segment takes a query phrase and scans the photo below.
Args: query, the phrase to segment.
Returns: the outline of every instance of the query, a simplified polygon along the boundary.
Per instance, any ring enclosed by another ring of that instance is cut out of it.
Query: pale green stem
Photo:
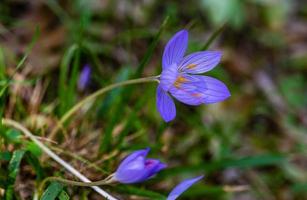
[[[82,182],[65,179],[58,177],[48,177],[41,182],[39,189],[39,194],[41,194],[47,182],[59,182],[68,185],[78,186],[85,187],[91,187],[95,186],[108,185],[114,183],[114,179],[113,178],[114,174],[112,174],[105,179],[97,181],[91,182]]]
[[[19,123],[15,121],[10,119],[6,119],[2,118],[2,121],[1,121],[3,125],[12,127],[19,130],[23,133],[39,146],[45,153],[53,159],[70,172],[82,181],[87,183],[91,182],[88,178],[83,175],[68,163],[62,159],[36,138],[32,133]],[[112,200],[116,200],[116,198],[115,198],[97,186],[91,186],[94,190],[107,199]]]
[[[56,134],[59,130],[61,126],[62,125],[74,114],[84,105],[89,102],[95,99],[106,92],[107,92],[113,89],[124,86],[134,84],[149,82],[153,82],[155,81],[159,82],[158,78],[161,76],[151,76],[153,77],[148,77],[136,79],[129,80],[117,83],[112,84],[101,89],[88,96],[82,100],[65,113],[59,121],[58,125],[54,128],[49,136],[50,139],[52,139]]]

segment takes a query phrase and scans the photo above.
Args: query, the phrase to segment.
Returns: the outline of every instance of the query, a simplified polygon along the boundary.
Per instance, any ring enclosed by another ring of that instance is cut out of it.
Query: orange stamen
[[[190,69],[192,69],[196,67],[198,65],[194,64],[190,64],[185,68]]]
[[[175,80],[174,85],[175,87],[179,89],[183,83],[187,82],[189,80],[187,79],[182,76],[177,76],[179,77]]]

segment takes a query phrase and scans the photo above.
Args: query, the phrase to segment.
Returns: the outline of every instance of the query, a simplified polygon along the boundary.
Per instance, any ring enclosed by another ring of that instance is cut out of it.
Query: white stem
[[[36,138],[32,133],[20,124],[17,122],[10,119],[2,119],[3,126],[4,125],[11,126],[15,128],[20,130],[22,132],[40,147],[44,152],[61,165],[78,178],[82,181],[85,182],[91,182],[88,178],[83,175],[78,171],[74,168],[68,163],[62,159],[52,151],[46,146],[38,140]],[[117,199],[110,195],[99,187],[97,186],[91,186],[93,190],[100,194],[104,197],[109,200],[117,200]]]

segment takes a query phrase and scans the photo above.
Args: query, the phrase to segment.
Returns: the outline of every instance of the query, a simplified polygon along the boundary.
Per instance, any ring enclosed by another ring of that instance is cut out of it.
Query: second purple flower
[[[159,159],[154,159],[146,158],[148,153],[150,150],[148,147],[147,149],[139,150],[134,152],[128,156],[123,160],[114,174],[114,180],[115,180],[119,182],[128,184],[131,183],[136,183],[144,181],[152,177],[160,171],[166,167],[166,165],[158,160]]]

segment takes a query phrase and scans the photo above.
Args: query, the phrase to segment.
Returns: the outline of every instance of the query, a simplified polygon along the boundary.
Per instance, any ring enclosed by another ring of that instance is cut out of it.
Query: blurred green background
[[[121,199],[158,199],[169,192],[178,183],[185,178],[205,173],[204,180],[191,188],[180,199],[223,199],[247,200],[266,199],[270,200],[307,199],[307,25],[307,3],[303,0],[204,0],[178,1],[148,0],[58,0],[0,0],[0,60],[1,116],[19,121],[41,138],[43,142],[91,179],[98,180],[113,172],[122,158],[133,150],[150,146],[152,150],[150,156],[161,159],[168,164],[168,169],[149,181],[137,185],[106,187],[108,191]],[[64,130],[53,136],[50,131],[57,125],[58,119],[82,98],[111,83],[139,77],[158,75],[161,70],[161,58],[164,46],[174,33],[183,28],[189,29],[189,53],[206,48],[223,51],[222,63],[207,74],[223,81],[230,89],[232,96],[222,103],[192,107],[176,102],[177,118],[169,124],[164,123],[156,110],[155,101],[156,82],[117,89],[83,107],[65,126]],[[43,177],[55,175],[75,179],[57,164],[42,153],[36,145],[28,140],[18,131],[0,126],[0,197],[11,191],[10,199],[32,199]],[[97,199],[102,198],[88,188],[66,187],[66,191],[72,199]],[[89,87],[82,91],[77,89],[78,76],[84,64],[90,64],[92,71]],[[29,151],[29,155],[13,168],[10,161],[21,150]],[[11,177],[11,170],[19,173]]]

